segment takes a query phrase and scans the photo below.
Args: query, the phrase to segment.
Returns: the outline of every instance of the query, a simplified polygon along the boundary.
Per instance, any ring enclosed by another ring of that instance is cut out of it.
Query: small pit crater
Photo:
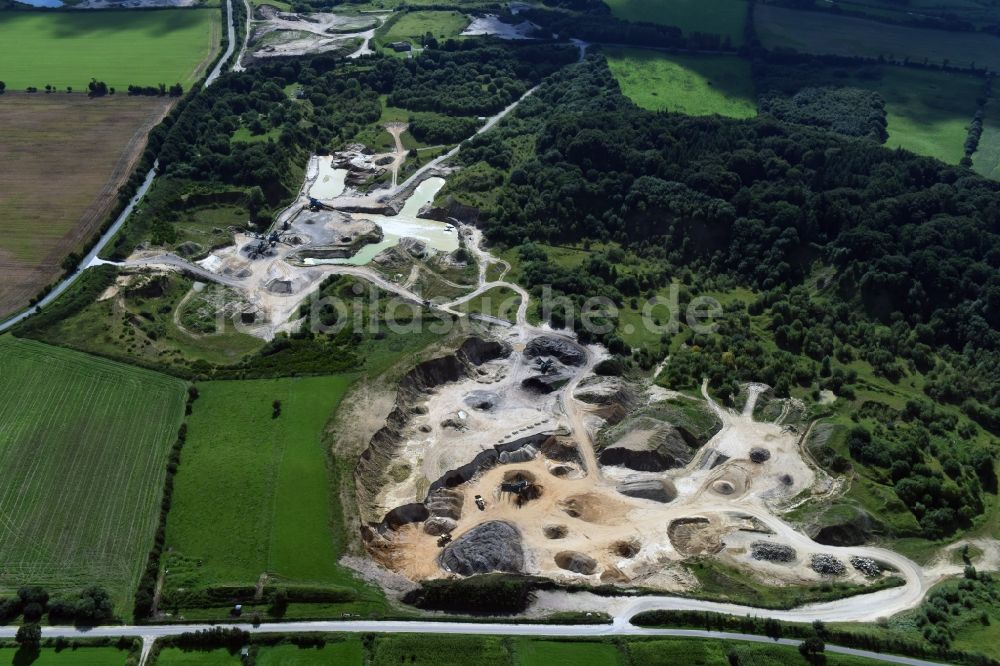
[[[565,525],[557,524],[550,525],[546,525],[543,529],[544,536],[549,539],[564,539],[568,534],[568,529]]]
[[[636,539],[630,539],[628,540],[620,540],[613,543],[610,548],[611,553],[623,558],[634,558],[639,552],[641,547],[639,543]]]

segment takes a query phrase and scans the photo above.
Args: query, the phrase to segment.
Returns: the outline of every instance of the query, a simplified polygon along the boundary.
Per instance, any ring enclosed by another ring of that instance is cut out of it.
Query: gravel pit
[[[625,558],[631,558],[636,556],[640,550],[640,543],[634,539],[628,540],[620,540],[613,543],[610,548],[610,551],[617,556]]]
[[[560,539],[565,538],[568,534],[568,528],[564,525],[555,524],[553,525],[546,525],[543,529],[544,536],[549,539]]]
[[[500,398],[498,394],[488,391],[472,391],[466,395],[463,399],[464,404],[473,409],[481,411],[491,411],[499,404]]]
[[[561,551],[555,555],[555,562],[560,568],[577,573],[585,575],[591,575],[595,573],[597,569],[597,563],[595,559],[583,553],[576,551]]]
[[[736,489],[732,482],[725,480],[720,480],[712,483],[712,489],[715,493],[728,496],[734,494]]]

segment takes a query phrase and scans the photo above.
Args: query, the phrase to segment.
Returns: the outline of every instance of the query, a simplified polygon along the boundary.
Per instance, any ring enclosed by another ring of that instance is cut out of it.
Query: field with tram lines
[[[155,529],[166,468],[167,457],[183,415],[185,384],[166,376],[34,342],[0,337],[0,467],[5,481],[0,485],[0,591],[35,582],[54,592],[77,589],[93,584],[103,585],[113,596],[118,612],[124,612],[142,571]]]

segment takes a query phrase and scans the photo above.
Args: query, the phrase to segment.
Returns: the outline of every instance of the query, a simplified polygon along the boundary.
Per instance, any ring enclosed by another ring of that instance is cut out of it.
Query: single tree
[[[803,641],[798,648],[801,655],[808,661],[814,664],[825,662],[825,644],[823,640],[817,636],[811,636]]]
[[[15,634],[15,641],[23,648],[31,650],[37,650],[40,646],[42,633],[39,623],[31,623],[20,626]]]

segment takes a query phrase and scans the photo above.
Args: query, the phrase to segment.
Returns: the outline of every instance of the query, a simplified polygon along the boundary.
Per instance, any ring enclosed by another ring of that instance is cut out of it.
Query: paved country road
[[[636,627],[620,616],[612,624],[594,625],[562,625],[442,622],[414,621],[323,621],[268,623],[258,625],[230,624],[213,625],[205,624],[172,625],[106,626],[83,630],[72,627],[43,627],[43,638],[65,637],[69,638],[137,636],[143,640],[143,663],[145,661],[154,641],[158,639],[211,628],[215,626],[239,628],[252,633],[393,633],[491,635],[590,638],[612,636],[651,636],[680,637],[753,642],[796,646],[802,641],[791,639],[773,639],[759,635],[688,629],[655,629]],[[888,663],[916,666],[940,666],[940,662],[935,662],[832,645],[826,645],[826,652],[858,656]],[[0,627],[0,638],[12,638],[16,632],[16,627]]]

